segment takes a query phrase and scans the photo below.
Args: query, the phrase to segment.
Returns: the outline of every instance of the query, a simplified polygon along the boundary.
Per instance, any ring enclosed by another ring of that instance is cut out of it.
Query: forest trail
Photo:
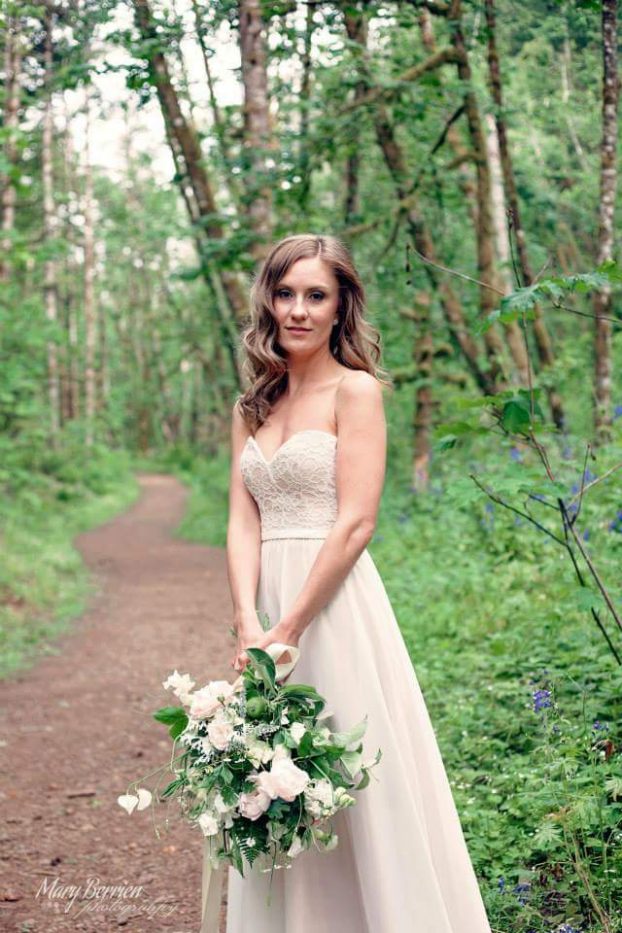
[[[232,679],[231,609],[224,551],[174,539],[172,534],[182,518],[188,491],[178,480],[168,475],[138,474],[142,495],[126,513],[76,538],[74,542],[95,577],[99,590],[84,614],[53,645],[56,654],[41,658],[33,668],[2,681],[2,802],[4,817],[0,929],[13,933],[129,930],[133,933],[197,933],[200,923],[202,836],[181,820],[177,801],[171,806],[168,830],[164,825],[166,805],[155,808],[162,837],[156,838],[151,808],[128,815],[116,802],[130,782],[167,762],[172,744],[165,726],[151,718],[156,709],[179,702],[160,685],[174,669],[190,673],[199,685],[209,679]]]

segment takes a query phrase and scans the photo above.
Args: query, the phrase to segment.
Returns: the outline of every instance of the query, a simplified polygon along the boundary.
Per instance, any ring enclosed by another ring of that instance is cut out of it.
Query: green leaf
[[[348,731],[339,733],[333,733],[332,740],[337,744],[349,750],[351,746],[357,746],[366,731],[368,722],[367,713],[362,720]]]
[[[612,284],[622,283],[622,269],[614,259],[605,260],[601,265],[598,266],[596,271],[605,275]]]
[[[306,756],[310,754],[314,751],[313,740],[313,736],[307,730],[303,735],[298,745],[299,752],[301,756]]]
[[[527,434],[532,423],[530,395],[519,390],[517,394],[506,402],[503,407],[501,418],[501,423],[505,430],[511,433]],[[542,418],[542,411],[536,399],[534,399],[534,416],[538,415]]]
[[[276,688],[276,668],[275,663],[271,656],[262,649],[256,648],[247,648],[246,652],[250,659],[249,663],[258,677],[262,680],[267,687],[274,691]]]
[[[355,751],[346,751],[341,754],[340,758],[351,777],[354,777],[356,773],[360,770],[363,756],[361,752]]]
[[[178,778],[169,783],[165,789],[161,792],[160,797],[163,798],[167,798],[173,795],[174,791],[179,787],[183,785],[183,780]]]
[[[458,439],[456,435],[448,434],[442,437],[433,443],[432,448],[434,452],[441,452],[455,447],[456,443]]]
[[[290,684],[279,687],[279,695],[291,699],[301,698],[299,699],[309,698],[314,700],[323,699],[314,686],[302,684]]]
[[[169,735],[175,740],[184,730],[188,723],[188,716],[183,707],[164,707],[154,713],[153,718],[169,726]]]

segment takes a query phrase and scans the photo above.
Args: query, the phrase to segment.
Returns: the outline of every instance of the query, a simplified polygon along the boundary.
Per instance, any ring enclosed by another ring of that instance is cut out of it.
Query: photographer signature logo
[[[132,885],[125,881],[121,884],[106,884],[98,877],[88,877],[84,883],[78,884],[65,883],[58,877],[51,878],[45,877],[41,883],[35,895],[37,899],[46,899],[49,905],[55,912],[69,914],[78,917],[84,914],[99,913],[117,914],[119,918],[143,914],[150,917],[161,916],[171,916],[178,908],[178,904],[167,902],[161,898],[150,898],[143,885]]]

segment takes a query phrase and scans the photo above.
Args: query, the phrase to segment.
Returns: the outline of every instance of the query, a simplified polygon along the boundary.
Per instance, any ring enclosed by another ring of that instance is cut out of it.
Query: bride
[[[226,933],[491,933],[485,909],[428,711],[386,590],[367,547],[373,535],[385,476],[386,430],[382,391],[390,383],[379,370],[380,342],[377,330],[365,319],[365,291],[346,247],[332,236],[293,235],[274,244],[251,290],[251,321],[241,337],[249,386],[233,407],[227,563],[237,642],[231,665],[240,673],[248,662],[247,648],[280,643],[299,648],[300,655],[288,681],[312,684],[327,700],[330,730],[339,731],[368,718],[363,743],[367,760],[381,748],[381,761],[370,771],[371,783],[357,794],[357,805],[338,811],[332,822],[339,842],[331,851],[306,850],[289,867],[274,871],[269,905],[267,901],[270,872],[245,867],[245,876],[228,869]],[[257,613],[268,617],[270,628],[264,631]],[[292,659],[284,651],[279,662]]]

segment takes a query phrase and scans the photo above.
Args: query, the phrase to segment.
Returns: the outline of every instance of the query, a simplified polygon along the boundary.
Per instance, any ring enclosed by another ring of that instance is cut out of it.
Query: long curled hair
[[[336,237],[297,233],[283,238],[272,247],[251,287],[250,296],[250,322],[241,333],[241,342],[244,354],[241,373],[250,384],[248,389],[237,398],[237,404],[244,420],[253,434],[263,424],[278,399],[286,390],[288,383],[287,355],[278,341],[278,324],[273,313],[273,298],[278,284],[296,261],[303,258],[318,257],[330,266],[339,283],[338,322],[331,331],[330,350],[336,360],[347,368],[367,371],[390,389],[394,386],[387,371],[378,365],[382,351],[379,331],[365,318],[366,304],[364,289],[347,247]]]

